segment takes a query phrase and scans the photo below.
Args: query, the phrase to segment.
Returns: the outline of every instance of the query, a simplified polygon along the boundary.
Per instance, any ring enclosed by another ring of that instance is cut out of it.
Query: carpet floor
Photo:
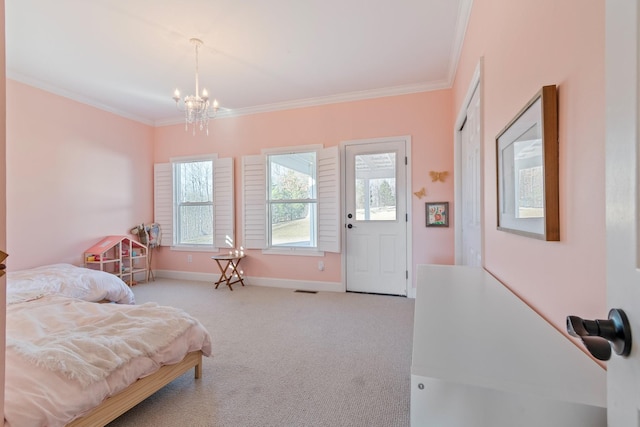
[[[212,336],[213,356],[203,360],[203,378],[194,381],[192,370],[186,373],[111,423],[111,427],[213,426],[226,427],[301,427],[306,426],[409,427],[410,379],[414,300],[401,297],[336,292],[301,293],[286,289],[234,285],[234,291],[221,287],[217,290],[209,283],[158,279],[153,282],[132,287],[138,303],[152,301],[181,308],[200,320]]]

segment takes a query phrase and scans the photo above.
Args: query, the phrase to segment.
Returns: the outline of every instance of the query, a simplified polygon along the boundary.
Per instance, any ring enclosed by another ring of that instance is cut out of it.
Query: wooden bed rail
[[[73,421],[66,426],[71,427],[87,427],[104,426],[118,417],[190,369],[194,368],[196,379],[201,378],[202,374],[202,351],[196,351],[187,354],[183,360],[175,364],[162,366],[159,370],[148,376],[138,380],[120,392],[108,398],[100,405],[84,416]]]

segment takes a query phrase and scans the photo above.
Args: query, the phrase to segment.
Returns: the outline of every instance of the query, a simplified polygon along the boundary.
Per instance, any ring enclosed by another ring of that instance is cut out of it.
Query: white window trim
[[[174,168],[176,163],[211,161],[212,163],[212,171],[213,171],[215,163],[218,157],[217,154],[207,154],[203,155],[174,157],[168,159],[171,165],[172,175],[172,180],[175,182]],[[175,243],[176,236],[177,234],[174,221],[174,240],[171,244],[171,250],[176,251],[212,252],[219,250],[217,249],[215,243],[215,237],[213,243],[210,245],[200,245],[178,244]],[[173,195],[173,207],[172,220],[175,220],[176,191],[174,186]],[[214,201],[212,196],[211,204],[213,207]],[[215,217],[215,205],[214,208],[214,212],[213,216]],[[211,222],[215,222],[214,217]]]
[[[276,255],[285,255],[308,256],[312,256],[321,257],[325,255],[325,251],[320,251],[316,248],[290,247],[272,247],[274,248],[263,249],[262,252],[263,254]]]
[[[262,254],[290,255],[313,256],[324,256],[324,251],[318,250],[318,243],[316,239],[316,246],[312,248],[307,247],[283,246],[275,247],[271,246],[262,250]],[[266,148],[261,151],[265,158],[270,155],[279,154],[294,154],[306,152],[313,152],[317,153],[324,148],[322,144],[311,144],[300,146],[288,147]],[[266,244],[270,245],[270,234],[268,228],[266,231]],[[315,167],[316,171],[316,183],[317,181],[318,157],[317,154]],[[267,207],[269,203],[269,199],[268,190],[265,191]],[[318,205],[318,198],[316,193],[316,199],[312,201]],[[265,177],[267,184],[270,178]],[[269,218],[268,209],[267,209],[267,219]]]
[[[310,144],[308,145],[297,146],[289,147],[265,148],[261,150],[261,154],[265,155],[278,154],[293,154],[301,152],[318,151],[324,148],[322,144]]]

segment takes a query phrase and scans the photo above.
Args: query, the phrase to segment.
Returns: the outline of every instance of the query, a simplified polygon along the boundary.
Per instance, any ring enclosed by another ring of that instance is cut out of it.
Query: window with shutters
[[[233,159],[219,159],[214,155],[171,159],[170,163],[155,165],[155,183],[154,200],[155,222],[159,223],[162,230],[161,246],[170,246],[174,249],[213,251],[222,248],[231,248],[235,246],[233,231],[234,227],[234,218]]]
[[[251,249],[263,249],[263,253],[311,255],[320,255],[324,252],[340,252],[340,181],[338,147],[332,147],[324,149],[320,146],[304,146],[264,150],[262,155],[244,156],[242,160],[243,172],[243,247]]]

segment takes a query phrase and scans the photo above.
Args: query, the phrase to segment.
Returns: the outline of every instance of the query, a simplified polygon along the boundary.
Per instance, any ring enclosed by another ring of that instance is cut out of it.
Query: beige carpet
[[[214,357],[205,358],[203,378],[195,381],[191,370],[110,424],[114,427],[209,426],[233,427],[364,426],[409,426],[410,378],[414,300],[399,297],[345,293],[320,292],[316,294],[298,293],[294,290],[234,285],[234,291],[200,282],[184,282],[160,279],[133,287],[138,303],[151,301],[183,308],[201,321],[212,335]]]

